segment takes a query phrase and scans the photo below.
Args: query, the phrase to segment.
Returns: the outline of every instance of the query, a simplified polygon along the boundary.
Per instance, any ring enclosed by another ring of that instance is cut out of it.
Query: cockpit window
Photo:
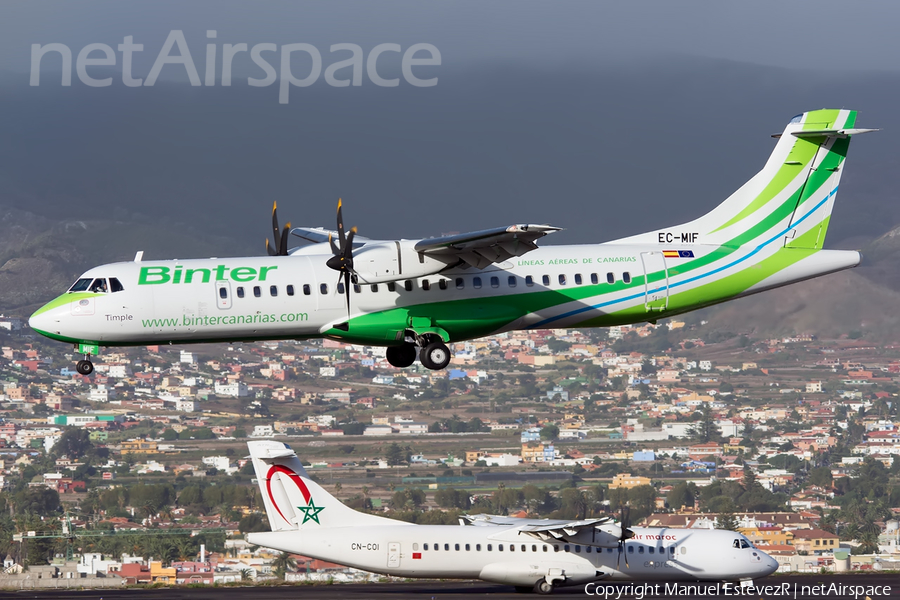
[[[97,293],[107,293],[108,291],[107,283],[105,278],[97,278],[92,283],[89,291]]]
[[[750,546],[749,542],[747,540],[743,539],[741,539],[740,542],[740,547],[743,548],[749,548]]]
[[[739,539],[734,539],[732,544],[733,548],[739,548],[741,547]]]
[[[110,278],[109,281],[110,286],[110,290],[112,293],[119,292],[124,290],[124,288],[120,282],[117,278]]]
[[[68,291],[71,293],[74,292],[82,292],[87,290],[92,280],[91,278],[81,278],[76,281],[71,287]]]

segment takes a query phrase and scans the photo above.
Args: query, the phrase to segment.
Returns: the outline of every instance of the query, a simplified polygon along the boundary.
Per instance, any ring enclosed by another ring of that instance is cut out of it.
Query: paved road
[[[387,600],[395,598],[421,600],[468,600],[474,597],[492,600],[538,598],[543,596],[517,594],[511,587],[475,582],[415,582],[409,583],[354,584],[266,587],[121,589],[111,590],[46,590],[11,592],[0,592],[0,600],[234,600]],[[756,582],[760,586],[772,586],[768,590],[758,589],[751,595],[732,595],[708,593],[707,584],[678,584],[703,586],[699,588],[678,588],[686,593],[675,596],[666,593],[665,583],[642,594],[629,584],[613,583],[601,584],[601,595],[587,595],[583,587],[562,588],[555,591],[552,597],[583,598],[602,598],[607,588],[611,594],[605,599],[652,600],[667,600],[674,597],[686,600],[708,600],[712,597],[728,598],[811,600],[825,598],[865,600],[866,596],[874,600],[900,598],[900,577],[896,574],[868,574],[864,575],[809,575],[767,578]],[[890,592],[885,594],[884,586],[890,586]]]

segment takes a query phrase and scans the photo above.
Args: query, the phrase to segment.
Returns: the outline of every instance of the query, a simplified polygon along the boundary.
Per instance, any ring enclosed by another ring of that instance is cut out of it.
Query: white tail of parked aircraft
[[[418,525],[363,513],[347,507],[310,478],[294,451],[285,444],[273,441],[251,441],[248,446],[272,531],[248,534],[248,541],[254,544],[337,563],[375,573],[401,577],[476,579],[515,586],[518,590],[548,593],[558,586],[582,585],[605,580],[725,581],[746,582],[771,574],[777,567],[776,561],[755,547],[741,534],[723,530],[690,530],[626,527],[607,517],[579,520],[520,519],[498,516],[464,519],[461,525]]]

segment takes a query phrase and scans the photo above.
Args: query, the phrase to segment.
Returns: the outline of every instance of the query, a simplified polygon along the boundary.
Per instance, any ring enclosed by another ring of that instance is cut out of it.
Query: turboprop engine
[[[441,259],[418,252],[414,248],[416,241],[409,240],[368,243],[353,253],[354,272],[359,283],[370,284],[417,278],[435,274],[448,267],[456,259],[450,258]]]

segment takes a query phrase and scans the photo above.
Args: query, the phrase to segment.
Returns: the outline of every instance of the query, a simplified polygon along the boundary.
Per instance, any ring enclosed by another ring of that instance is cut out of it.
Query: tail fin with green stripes
[[[783,247],[814,249],[822,248],[839,184],[851,136],[875,130],[855,128],[856,111],[823,109],[804,113],[793,118],[780,135],[772,136],[779,139],[763,169],[712,211],[695,220],[681,225],[618,240],[612,243],[658,243],[672,245],[691,243],[737,246],[770,240],[775,235],[783,236]]]

